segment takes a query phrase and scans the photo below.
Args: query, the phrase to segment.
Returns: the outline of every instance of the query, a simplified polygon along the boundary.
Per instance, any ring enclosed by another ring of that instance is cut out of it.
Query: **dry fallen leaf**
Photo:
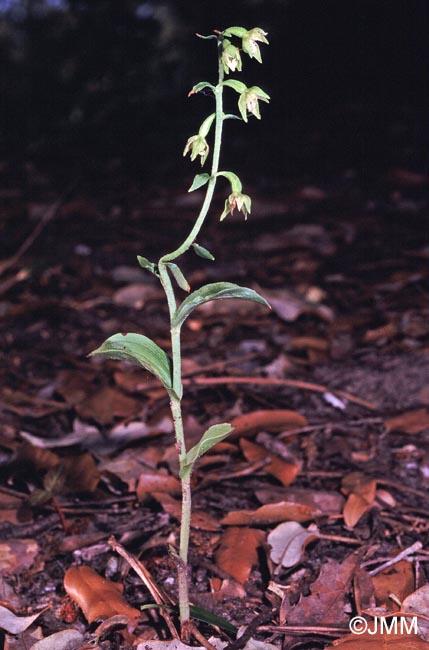
[[[343,510],[344,520],[347,527],[353,528],[364,514],[373,507],[376,494],[376,481],[359,472],[353,472],[346,476],[342,482],[342,492],[349,496]]]
[[[333,645],[328,646],[325,650],[337,650],[338,647],[341,650],[428,650],[427,642],[422,641],[417,635],[399,634],[394,634],[390,635],[386,633],[372,634],[372,630],[371,633],[355,634],[351,634],[335,641]]]
[[[372,581],[374,586],[374,594],[377,606],[385,607],[390,610],[396,611],[399,607],[390,596],[392,593],[401,602],[414,591],[415,580],[413,564],[406,560],[402,560],[380,573],[372,577]]]
[[[325,515],[334,514],[338,514],[342,511],[344,504],[344,497],[337,492],[311,489],[291,486],[286,489],[278,486],[270,486],[255,491],[256,498],[263,504],[274,503],[286,498],[289,503],[298,503],[310,506],[320,511]]]
[[[90,395],[76,405],[76,411],[81,418],[95,420],[100,424],[109,424],[113,422],[116,417],[129,418],[137,415],[141,409],[141,405],[139,401],[130,397],[111,387],[107,386]]]
[[[181,484],[175,477],[159,471],[158,472],[146,470],[140,475],[136,490],[139,500],[142,500],[148,493],[155,492],[166,492],[170,494],[181,494]]]
[[[407,596],[402,603],[401,610],[408,613],[415,614],[420,614],[427,617],[429,609],[429,585],[426,584]],[[427,620],[418,618],[418,622],[419,636],[427,642],[429,641],[429,623]]]
[[[330,322],[334,320],[334,313],[331,308],[318,302],[310,301],[303,297],[287,289],[267,289],[263,288],[261,292],[270,304],[273,310],[279,318],[287,322],[291,322],[297,320],[302,314],[310,314]]]
[[[82,610],[85,617],[90,624],[99,618],[106,618],[118,614],[122,614],[132,618],[140,617],[140,611],[130,606],[125,600],[122,595],[122,586],[105,579],[88,566],[82,566],[80,567],[72,567],[67,570],[64,577],[64,587],[70,598],[76,602]]]
[[[293,625],[343,625],[346,619],[345,610],[345,600],[349,586],[362,556],[363,551],[359,550],[350,555],[340,564],[329,558],[323,561],[318,579],[310,586],[311,594],[301,599],[288,613],[288,624]]]
[[[284,431],[302,427],[307,425],[307,419],[296,411],[286,410],[259,410],[235,417],[231,420],[231,424],[234,428],[233,432],[230,434],[229,439],[244,436],[250,437],[261,431]]]
[[[40,555],[40,548],[36,541],[32,539],[13,539],[11,538],[6,541],[0,542],[0,575],[12,574],[16,574],[23,570],[31,567],[34,562]]]
[[[152,495],[154,499],[158,502],[167,513],[179,521],[181,520],[181,503],[166,492],[153,492]],[[218,531],[220,527],[220,523],[208,514],[203,512],[197,512],[193,511],[191,518],[191,526],[197,529],[211,531]]]
[[[303,522],[311,520],[321,515],[321,512],[315,508],[302,504],[290,503],[286,501],[264,505],[257,509],[252,511],[248,510],[232,511],[228,513],[221,521],[222,524],[227,525],[239,526],[246,525],[263,525],[287,521],[296,521]]]
[[[271,462],[264,466],[264,470],[276,478],[286,486],[290,485],[296,477],[299,472],[299,466],[296,464],[288,462],[268,451],[263,447],[243,438],[240,441],[240,446],[245,457],[250,462],[252,462],[269,457],[271,458]]]
[[[45,609],[37,613],[30,616],[18,616],[8,609],[0,605],[0,628],[11,634],[20,634],[26,630],[40,615]]]
[[[68,650],[76,648],[81,648],[84,637],[77,629],[64,629],[40,640],[31,646],[31,650]]]
[[[270,556],[273,562],[286,568],[296,565],[301,559],[307,544],[312,541],[318,538],[319,532],[316,527],[312,530],[308,530],[303,527],[296,521],[285,522],[279,525],[269,533],[267,540],[271,548],[270,552]]]
[[[222,536],[220,546],[215,555],[216,565],[237,580],[239,583],[243,584],[248,580],[252,567],[257,561],[257,549],[265,538],[265,534],[261,530],[246,528],[231,527],[226,530]]]
[[[426,429],[429,429],[429,412],[425,409],[420,409],[416,410],[411,410],[394,417],[385,420],[385,427],[388,432],[397,431],[402,433],[413,434],[418,433]]]

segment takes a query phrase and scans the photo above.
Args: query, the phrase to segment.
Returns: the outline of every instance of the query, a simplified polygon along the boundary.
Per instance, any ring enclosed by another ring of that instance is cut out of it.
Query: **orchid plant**
[[[210,171],[197,174],[188,192],[205,187],[205,194],[200,211],[191,230],[183,242],[173,251],[162,256],[156,263],[142,256],[137,256],[140,266],[158,278],[164,290],[169,311],[171,342],[171,358],[151,339],[140,333],[114,334],[90,354],[112,359],[124,360],[140,365],[160,380],[169,395],[179,460],[182,491],[182,507],[179,552],[176,556],[178,579],[179,606],[182,638],[186,639],[189,635],[190,604],[189,599],[188,560],[191,514],[191,474],[197,460],[217,443],[230,434],[233,429],[229,423],[216,424],[208,428],[196,445],[188,450],[184,431],[181,406],[183,391],[181,364],[181,329],[186,319],[195,308],[210,301],[229,298],[245,299],[269,306],[265,299],[254,290],[229,282],[210,283],[192,291],[176,260],[192,249],[198,256],[213,261],[214,255],[198,243],[198,236],[208,214],[218,179],[223,176],[229,183],[231,190],[225,201],[225,206],[220,218],[221,222],[236,209],[242,213],[246,219],[251,210],[251,198],[243,192],[242,184],[238,176],[231,171],[219,170],[223,125],[227,119],[241,119],[247,123],[249,114],[261,119],[259,102],[269,102],[269,96],[258,86],[247,87],[242,81],[225,76],[242,70],[242,53],[262,63],[259,43],[268,44],[267,33],[258,27],[249,30],[236,26],[199,38],[216,40],[218,61],[218,77],[215,85],[205,81],[196,84],[188,95],[193,95],[203,90],[212,94],[215,101],[215,111],[205,118],[197,133],[189,138],[184,149],[183,156],[190,155],[192,161],[199,159],[202,167],[206,164],[211,150],[207,138],[214,129],[213,147]],[[223,98],[226,87],[238,94],[238,115],[224,113]],[[175,285],[188,294],[182,301],[177,299]]]

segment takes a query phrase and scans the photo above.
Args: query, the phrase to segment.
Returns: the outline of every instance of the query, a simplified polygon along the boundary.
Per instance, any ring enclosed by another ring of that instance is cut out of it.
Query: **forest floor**
[[[216,256],[214,263],[188,253],[182,267],[193,290],[207,282],[228,281],[254,288],[269,300],[272,309],[238,300],[215,301],[195,310],[183,327],[184,414],[187,440],[192,445],[211,423],[232,422],[236,431],[201,460],[194,473],[190,587],[193,604],[221,616],[236,628],[247,627],[238,643],[234,631],[198,622],[200,633],[232,648],[313,650],[329,648],[335,642],[349,650],[429,647],[423,618],[415,629],[352,634],[348,623],[359,614],[371,627],[378,618],[401,612],[429,617],[429,185],[426,177],[403,170],[387,170],[367,180],[351,170],[325,180],[301,179],[274,191],[245,187],[254,203],[247,223],[238,214],[219,224],[224,198],[221,191],[199,242]],[[164,609],[139,609],[155,600],[129,563],[130,556],[137,558],[163,593],[166,603],[176,602],[176,569],[167,547],[178,543],[180,489],[168,399],[160,384],[141,369],[123,363],[89,358],[88,354],[114,332],[143,332],[168,351],[167,309],[161,288],[135,261],[138,254],[154,259],[177,245],[190,229],[202,195],[178,189],[144,188],[111,170],[95,186],[78,181],[59,195],[48,175],[30,164],[19,178],[8,166],[3,167],[0,230],[4,256],[0,266],[0,466],[0,622],[5,650],[29,650],[45,637],[60,633],[47,648],[148,649],[152,639],[171,639]],[[83,566],[106,578],[87,591]]]

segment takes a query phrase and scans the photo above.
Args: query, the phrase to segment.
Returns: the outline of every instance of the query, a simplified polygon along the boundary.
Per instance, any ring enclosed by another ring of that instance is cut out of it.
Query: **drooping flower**
[[[247,122],[247,113],[253,114],[257,119],[261,119],[259,104],[259,100],[269,103],[270,98],[268,94],[264,92],[261,88],[254,86],[243,91],[239,97],[238,104],[239,110],[244,121]]]
[[[248,215],[251,211],[251,198],[247,195],[240,192],[232,192],[228,197],[225,202],[225,206],[219,221],[222,221],[226,218],[228,214],[232,215],[236,207],[240,211],[242,211],[246,220]]]
[[[238,48],[231,43],[228,39],[223,39],[223,49],[221,57],[222,65],[225,72],[227,75],[231,71],[242,71],[242,62],[240,52]]]
[[[183,152],[183,156],[186,156],[190,151],[191,155],[191,160],[194,161],[199,155],[201,158],[201,166],[203,166],[208,156],[209,152],[209,146],[206,140],[207,139],[199,134],[190,137],[186,143],[185,148]]]
[[[248,54],[250,58],[254,58],[260,63],[262,63],[261,53],[259,48],[258,41],[263,43],[268,44],[268,40],[266,38],[267,32],[263,31],[261,28],[255,27],[244,34],[242,38],[242,48],[244,52]]]

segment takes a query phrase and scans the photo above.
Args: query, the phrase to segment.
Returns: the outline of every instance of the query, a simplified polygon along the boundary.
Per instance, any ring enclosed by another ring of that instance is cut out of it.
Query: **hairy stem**
[[[223,88],[222,84],[224,72],[221,63],[221,38],[218,42],[219,82],[215,90],[216,109],[214,142],[211,175],[208,183],[204,200],[200,212],[192,229],[184,241],[176,250],[161,257],[158,264],[160,279],[167,298],[170,320],[170,329],[172,348],[172,389],[170,393],[170,406],[173,419],[177,448],[181,469],[186,463],[187,452],[183,426],[181,403],[183,389],[181,367],[181,349],[180,328],[172,324],[177,307],[174,291],[166,264],[180,256],[189,249],[199,233],[207,215],[213,196],[219,164],[223,122],[224,118],[223,109]],[[181,479],[182,493],[182,502],[179,556],[177,563],[179,606],[182,637],[183,641],[187,640],[190,615],[188,572],[188,553],[191,517],[191,495],[190,474]]]

